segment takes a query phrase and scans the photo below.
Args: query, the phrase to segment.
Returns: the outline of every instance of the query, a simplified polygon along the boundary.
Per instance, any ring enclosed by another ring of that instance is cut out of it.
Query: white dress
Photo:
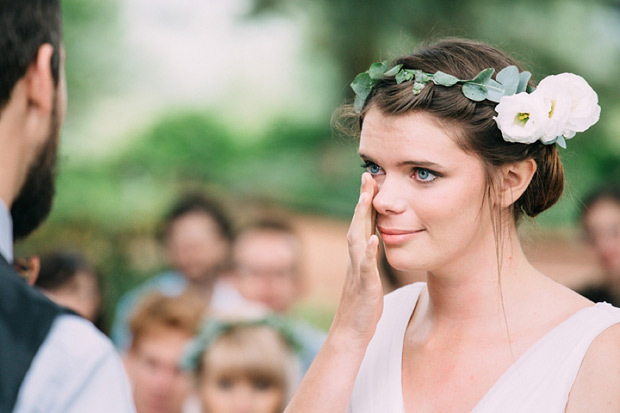
[[[507,370],[471,411],[477,413],[543,412],[547,413],[564,412],[570,391],[586,352],[595,337],[610,326],[620,322],[620,310],[606,303],[599,303],[577,312],[545,335],[529,349]],[[401,379],[402,354],[405,331],[421,291],[426,283],[415,283],[396,290],[385,297],[383,314],[367,350],[356,380],[348,409],[349,413],[404,413]]]

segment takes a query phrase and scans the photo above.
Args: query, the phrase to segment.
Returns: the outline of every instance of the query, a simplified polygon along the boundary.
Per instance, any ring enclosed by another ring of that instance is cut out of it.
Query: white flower
[[[523,92],[518,94],[509,96],[503,96],[494,110],[499,114],[494,118],[505,140],[509,142],[516,142],[528,144],[535,142],[544,136],[546,127],[549,120],[550,103],[545,101],[542,94],[529,94]]]
[[[598,96],[582,77],[568,72],[544,78],[532,94],[539,94],[552,107],[548,115],[549,121],[546,126],[543,142],[550,141],[560,135],[568,139],[572,138],[578,132],[583,132],[598,121],[601,109],[598,103]]]

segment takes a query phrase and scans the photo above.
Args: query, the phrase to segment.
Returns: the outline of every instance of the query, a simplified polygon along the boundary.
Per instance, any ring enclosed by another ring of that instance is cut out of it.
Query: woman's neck
[[[513,297],[528,297],[528,290],[535,289],[538,284],[535,280],[545,278],[531,266],[524,254],[518,239],[515,228],[511,228],[509,232],[505,233],[498,255],[493,233],[483,239],[481,245],[472,245],[469,252],[460,259],[453,262],[438,271],[429,272],[427,276],[428,302],[426,318],[433,332],[451,334],[457,329],[475,334],[483,330],[488,330],[489,323],[501,327],[499,331],[505,329],[507,310],[523,304]]]

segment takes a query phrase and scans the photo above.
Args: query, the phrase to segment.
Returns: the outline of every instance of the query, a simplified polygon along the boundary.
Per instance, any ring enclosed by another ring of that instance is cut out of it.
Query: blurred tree
[[[119,0],[114,0],[87,2],[80,0],[62,0],[63,39],[68,56],[66,63],[67,86],[70,93],[69,108],[68,112],[72,118],[78,118],[88,111],[98,94],[118,87],[118,78],[116,74],[117,61],[114,60],[120,55],[112,51],[119,48],[121,41],[118,20]],[[106,48],[96,47],[92,45],[102,43],[101,39],[105,39]]]

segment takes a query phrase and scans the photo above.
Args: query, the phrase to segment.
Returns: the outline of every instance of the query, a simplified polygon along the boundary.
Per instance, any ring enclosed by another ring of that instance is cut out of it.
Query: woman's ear
[[[534,174],[536,172],[537,166],[536,162],[531,158],[525,160],[505,165],[501,170],[501,181],[499,193],[499,200],[501,207],[508,207],[514,203],[525,191],[529,185]]]

